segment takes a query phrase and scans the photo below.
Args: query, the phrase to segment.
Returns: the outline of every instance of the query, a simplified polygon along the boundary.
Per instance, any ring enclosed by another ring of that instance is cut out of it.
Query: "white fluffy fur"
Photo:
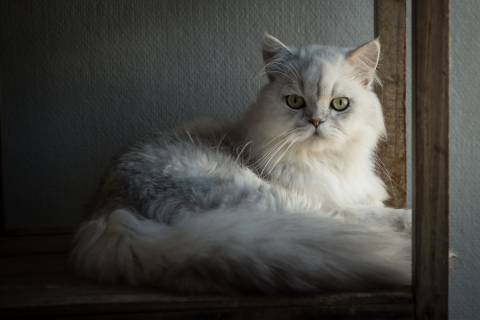
[[[135,192],[135,199],[152,198],[139,209],[134,206],[100,205],[93,218],[82,225],[77,234],[72,257],[77,273],[102,281],[118,281],[122,279],[130,283],[154,285],[181,292],[250,291],[275,292],[313,292],[336,289],[346,290],[408,285],[410,281],[410,236],[411,220],[409,211],[382,207],[388,196],[382,182],[375,172],[375,147],[385,131],[381,106],[371,87],[378,58],[378,41],[351,51],[326,47],[288,48],[273,37],[267,36],[264,46],[266,69],[271,81],[260,92],[257,101],[240,121],[226,130],[212,130],[213,140],[198,138],[194,130],[184,139],[165,141],[160,138],[136,148],[122,157],[119,165],[107,182],[127,179],[125,192]],[[349,96],[352,105],[347,115],[334,114],[329,107],[331,99],[338,96]],[[297,93],[306,99],[307,105],[303,110],[292,110],[285,105],[284,96]],[[326,121],[316,130],[309,122],[310,117],[323,117]],[[237,152],[228,152],[220,145],[224,135]],[[365,59],[372,70],[358,70],[358,59]],[[284,60],[286,55],[294,55],[299,61]],[[277,63],[288,67],[283,69],[272,69]],[[123,174],[133,167],[135,175]],[[163,182],[155,182],[156,177],[160,177]]]

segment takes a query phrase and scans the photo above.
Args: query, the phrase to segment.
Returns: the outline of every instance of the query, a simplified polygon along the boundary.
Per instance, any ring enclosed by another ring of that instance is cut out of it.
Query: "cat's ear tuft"
[[[263,42],[263,46],[262,51],[264,63],[267,64],[270,62],[276,57],[282,56],[284,54],[289,53],[289,48],[279,40],[271,35],[267,33],[264,34]]]
[[[355,77],[360,80],[363,85],[368,88],[371,88],[372,84],[375,79],[375,72],[378,65],[379,60],[380,56],[380,43],[378,38],[375,39],[360,46],[359,47],[348,52],[346,58],[348,62],[354,67],[355,71]]]

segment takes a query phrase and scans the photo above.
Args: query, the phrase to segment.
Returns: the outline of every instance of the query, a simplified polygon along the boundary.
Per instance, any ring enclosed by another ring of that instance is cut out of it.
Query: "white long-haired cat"
[[[180,292],[316,292],[328,290],[354,290],[409,285],[411,277],[411,218],[410,211],[383,207],[383,202],[388,196],[383,183],[375,172],[375,150],[378,140],[386,134],[380,102],[372,90],[380,49],[378,39],[354,49],[321,46],[289,47],[267,34],[263,46],[265,71],[269,79],[244,117],[235,124],[222,126],[216,125],[188,127],[168,135],[164,134],[136,147],[121,157],[105,182],[93,217],[81,226],[76,236],[72,258],[76,271],[81,275],[101,281],[152,285]]]

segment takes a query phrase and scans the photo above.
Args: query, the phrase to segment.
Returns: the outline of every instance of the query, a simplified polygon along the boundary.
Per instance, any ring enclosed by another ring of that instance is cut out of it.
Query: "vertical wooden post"
[[[415,311],[416,319],[427,319],[444,320],[448,318],[448,245],[449,225],[448,221],[449,201],[448,185],[449,123],[449,14],[450,0],[423,0],[413,2],[413,12],[414,106],[413,110],[414,144],[414,178],[413,207],[415,215],[414,276]]]
[[[383,164],[380,173],[388,188],[391,198],[387,205],[402,208],[406,207],[407,185],[406,158],[406,107],[405,103],[406,95],[406,0],[375,0],[375,34],[380,37],[381,47],[381,59],[377,70],[383,85],[376,91],[383,105],[387,132],[387,141],[380,145],[379,158]]]

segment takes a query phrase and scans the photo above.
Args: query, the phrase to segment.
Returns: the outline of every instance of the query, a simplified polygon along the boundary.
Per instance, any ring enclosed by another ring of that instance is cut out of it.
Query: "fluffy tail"
[[[85,223],[77,232],[72,259],[77,272],[87,277],[110,282],[125,280],[132,284],[145,284],[159,286],[165,289],[191,293],[202,292],[254,291],[267,292],[318,292],[328,290],[361,290],[371,288],[385,288],[409,285],[411,276],[411,242],[407,236],[387,229],[367,229],[363,226],[345,223],[332,219],[295,214],[271,215],[238,210],[227,213],[221,211],[200,214],[174,226],[169,226],[150,220],[140,219],[136,214],[124,209],[118,209],[109,214]]]

